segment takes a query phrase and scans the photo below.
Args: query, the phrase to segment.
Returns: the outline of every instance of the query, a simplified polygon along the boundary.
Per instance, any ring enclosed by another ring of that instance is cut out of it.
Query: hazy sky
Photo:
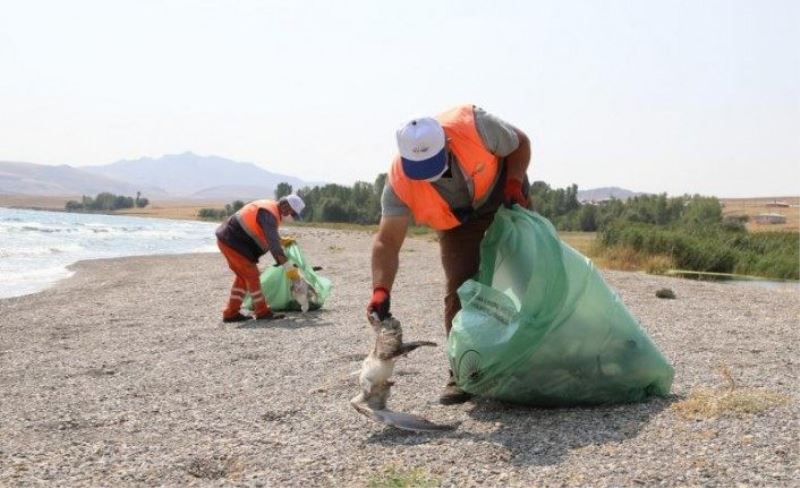
[[[256,162],[268,169],[309,179],[349,183],[357,179],[370,180],[386,169],[394,151],[394,129],[411,116],[436,113],[459,103],[474,103],[522,128],[533,140],[534,158],[529,175],[560,187],[575,182],[582,188],[616,185],[639,191],[744,196],[800,194],[800,2],[791,0],[589,1],[228,1],[0,0],[0,160],[81,165],[188,151]]]

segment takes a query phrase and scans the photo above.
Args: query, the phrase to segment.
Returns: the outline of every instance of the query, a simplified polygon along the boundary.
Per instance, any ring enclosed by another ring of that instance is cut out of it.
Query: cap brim
[[[447,161],[446,149],[444,147],[441,151],[432,157],[424,160],[416,161],[401,158],[403,170],[407,177],[414,180],[427,180],[435,177],[441,174],[445,169]]]

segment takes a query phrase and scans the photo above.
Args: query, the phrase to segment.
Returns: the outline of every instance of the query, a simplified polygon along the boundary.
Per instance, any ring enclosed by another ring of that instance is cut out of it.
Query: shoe
[[[464,391],[458,387],[452,377],[445,386],[439,398],[439,403],[443,405],[454,405],[464,403],[470,400],[473,395]]]
[[[252,317],[238,313],[236,315],[229,317],[223,317],[223,322],[226,323],[244,322],[252,319]]]
[[[284,318],[287,316],[284,314],[271,312],[271,311],[267,313],[262,315],[256,315],[255,319],[258,320],[264,320],[268,321],[275,320],[279,320]]]

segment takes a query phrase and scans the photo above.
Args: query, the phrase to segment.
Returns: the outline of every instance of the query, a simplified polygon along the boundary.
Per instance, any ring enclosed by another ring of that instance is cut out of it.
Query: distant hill
[[[108,165],[77,167],[65,165],[56,166],[29,163],[0,161],[0,195],[65,196],[94,195],[101,192],[129,195],[133,195],[139,190],[147,198],[173,198],[224,201],[271,198],[278,183],[285,182],[296,188],[323,184],[316,182],[307,182],[296,177],[270,172],[252,163],[240,162],[216,156],[200,156],[190,152],[181,154],[167,155],[157,158],[142,158],[134,160],[123,160]]]
[[[53,166],[29,163],[0,161],[0,195],[68,196],[77,196],[85,194],[93,195],[104,191],[119,194],[134,195],[137,191],[141,191],[151,197],[163,195],[163,191],[146,185],[137,185],[100,175],[90,173],[67,165]]]
[[[240,162],[216,156],[202,156],[189,152],[180,154],[168,155],[157,158],[142,158],[134,160],[123,160],[107,165],[82,167],[88,172],[137,185],[159,187],[174,197],[207,198],[212,194],[214,198],[224,199],[247,198],[238,192],[245,188],[248,195],[270,196],[280,182],[286,182],[297,188],[310,184],[296,177],[270,172],[252,163]],[[270,190],[265,195],[264,190]]]
[[[593,189],[579,190],[577,196],[578,200],[582,202],[589,201],[598,201],[607,200],[613,197],[620,200],[626,200],[631,197],[642,194],[642,193],[616,187],[603,187]]]

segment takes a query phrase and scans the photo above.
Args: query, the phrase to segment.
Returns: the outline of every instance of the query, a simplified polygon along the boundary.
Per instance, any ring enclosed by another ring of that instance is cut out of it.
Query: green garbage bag
[[[448,357],[458,385],[467,392],[514,403],[538,406],[570,406],[641,401],[651,395],[668,395],[675,371],[590,261],[559,239],[552,224],[540,215],[516,206],[512,209],[500,208],[481,244],[481,257],[478,275],[457,290],[463,308],[455,317],[448,341]]]
[[[261,272],[260,280],[262,289],[272,310],[283,311],[301,311],[300,304],[292,298],[291,287],[291,281],[286,277],[285,270],[279,266],[269,266]],[[330,294],[332,284],[330,280],[317,274],[310,263],[306,260],[298,244],[294,243],[284,249],[287,259],[298,267],[303,277],[316,293],[316,299],[309,302],[309,310],[320,309]],[[251,299],[248,295],[243,304],[245,308],[252,309]]]

